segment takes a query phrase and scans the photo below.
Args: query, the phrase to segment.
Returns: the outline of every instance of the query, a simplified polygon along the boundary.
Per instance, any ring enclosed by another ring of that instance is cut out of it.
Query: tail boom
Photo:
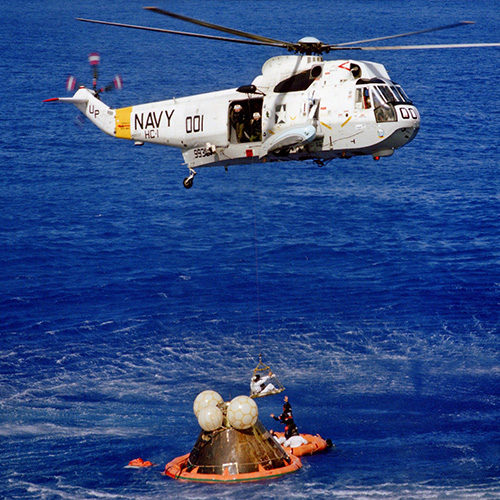
[[[118,123],[115,123],[115,110],[106,105],[106,104],[96,97],[95,92],[82,86],[72,97],[67,98],[63,97],[47,99],[43,102],[54,102],[58,101],[73,104],[95,125],[104,132],[109,135],[115,137],[124,137],[118,134]]]

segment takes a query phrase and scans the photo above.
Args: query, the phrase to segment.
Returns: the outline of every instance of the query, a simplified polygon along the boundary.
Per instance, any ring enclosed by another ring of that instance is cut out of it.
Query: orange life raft
[[[127,467],[135,468],[142,467],[150,467],[154,465],[152,462],[143,460],[142,458],[138,458],[130,461]]]
[[[229,483],[264,480],[278,477],[298,470],[303,466],[299,457],[292,455],[288,455],[258,419],[255,424],[246,429],[237,429],[231,426],[222,426],[212,431],[202,430],[191,452],[185,455],[177,457],[167,464],[164,471],[165,475],[178,480],[212,483],[216,482]],[[250,398],[244,397],[254,404]]]
[[[266,469],[259,464],[258,471],[245,473],[239,473],[235,470],[233,470],[230,463],[224,470],[222,474],[215,474],[198,473],[198,467],[193,468],[189,467],[188,461],[190,454],[187,454],[174,459],[166,465],[164,474],[174,479],[181,480],[203,482],[222,482],[226,483],[255,481],[274,478],[289,473],[294,472],[301,468],[302,464],[298,456],[289,455],[290,464],[283,467]]]
[[[328,448],[332,446],[331,444],[318,435],[304,434],[300,434],[307,442],[307,444],[303,444],[297,447],[292,448],[288,447],[283,447],[287,453],[291,456],[295,456],[300,457],[306,455],[310,455],[321,452]],[[281,432],[277,432],[273,434],[279,438],[284,437],[284,433]]]

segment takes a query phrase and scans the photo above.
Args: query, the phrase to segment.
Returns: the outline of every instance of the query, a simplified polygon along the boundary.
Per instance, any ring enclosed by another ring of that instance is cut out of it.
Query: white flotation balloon
[[[258,407],[254,400],[247,396],[238,396],[233,399],[228,406],[227,411],[227,418],[230,425],[234,428],[240,430],[244,430],[250,428],[257,422],[258,416]]]
[[[200,411],[198,415],[198,422],[200,426],[203,430],[208,432],[216,430],[222,426],[223,419],[223,415],[221,410],[216,406],[207,406]]]
[[[196,398],[193,405],[193,410],[197,418],[198,418],[200,410],[209,406],[216,406],[218,404],[223,402],[223,398],[215,391],[211,390],[207,390],[200,393]]]

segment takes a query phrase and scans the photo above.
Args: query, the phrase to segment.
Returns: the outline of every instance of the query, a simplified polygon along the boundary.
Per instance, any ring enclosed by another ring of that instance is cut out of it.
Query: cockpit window
[[[384,98],[387,103],[391,103],[394,102],[395,98],[394,94],[390,91],[389,87],[388,87],[384,85],[380,85],[376,87],[380,92]]]
[[[394,95],[396,100],[396,102],[405,102],[405,100],[403,96],[401,94],[396,86],[390,86],[391,91]]]
[[[380,92],[386,102],[391,103],[398,104],[400,103],[411,104],[412,102],[401,87],[401,86],[389,80],[383,80],[380,78],[372,78],[370,79],[358,79],[356,84],[360,86],[364,85],[364,86],[368,85],[372,88],[376,87]]]
[[[411,103],[407,97],[402,90],[400,86],[391,85],[390,87],[384,86],[378,86],[379,89],[388,103],[398,104],[401,103]]]
[[[393,88],[398,92],[402,99],[402,102],[406,103],[411,104],[412,102],[408,97],[400,85],[395,85]]]
[[[363,109],[370,109],[371,107],[371,101],[369,89],[368,87],[362,87],[356,89],[356,96],[355,105],[356,109],[360,110]]]
[[[394,100],[394,98],[388,87],[380,86],[373,86],[371,90],[372,90],[372,96],[373,100],[374,110],[375,117],[377,122],[388,122],[397,121],[397,116],[392,103]]]
[[[372,92],[374,107],[383,106],[386,102],[383,96],[380,92],[377,87],[372,87]]]
[[[411,102],[401,87],[393,82],[383,80],[379,78],[374,78],[370,79],[357,79],[357,84],[355,102],[355,108],[358,110],[374,108],[375,117],[377,122],[384,122],[397,121],[397,116],[394,105],[401,104],[411,104]]]

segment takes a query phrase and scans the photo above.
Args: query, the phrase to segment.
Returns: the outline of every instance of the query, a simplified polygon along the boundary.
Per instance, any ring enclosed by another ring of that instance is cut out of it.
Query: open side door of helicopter
[[[228,139],[231,144],[239,143],[262,142],[262,120],[263,98],[258,96],[257,98],[250,98],[243,100],[234,100],[229,103],[228,112]]]

